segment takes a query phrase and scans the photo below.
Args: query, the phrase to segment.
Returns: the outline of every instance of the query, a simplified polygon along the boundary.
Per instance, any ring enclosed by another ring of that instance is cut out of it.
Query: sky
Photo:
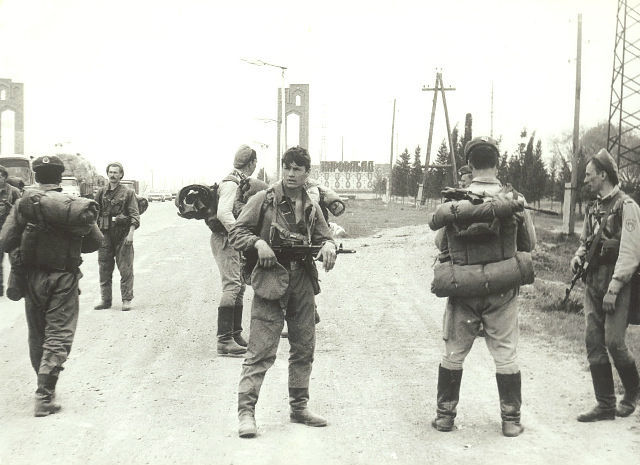
[[[34,156],[52,152],[58,143],[68,152],[83,154],[101,171],[110,160],[123,161],[127,176],[172,189],[193,181],[214,182],[231,169],[234,152],[243,143],[257,149],[259,166],[274,174],[276,161],[276,96],[283,79],[279,68],[252,65],[242,60],[259,60],[286,67],[285,82],[310,84],[310,152],[313,160],[368,160],[388,164],[391,153],[391,126],[394,98],[397,106],[394,154],[421,145],[424,159],[433,94],[421,89],[434,84],[436,70],[442,71],[444,83],[457,89],[446,93],[450,123],[463,129],[465,114],[472,113],[474,136],[489,134],[491,126],[491,89],[493,85],[493,136],[502,137],[504,150],[514,149],[524,126],[543,141],[548,156],[554,140],[573,129],[576,68],[577,14],[583,13],[581,127],[588,127],[608,119],[617,4],[616,0],[557,0],[341,1],[303,2],[299,1],[27,0],[0,0],[0,77],[25,84],[25,152]],[[431,159],[446,134],[444,111],[439,98]]]

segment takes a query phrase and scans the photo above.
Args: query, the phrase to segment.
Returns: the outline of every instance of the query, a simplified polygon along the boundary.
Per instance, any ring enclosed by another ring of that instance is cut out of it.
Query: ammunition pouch
[[[28,222],[22,234],[20,249],[22,263],[25,267],[43,269],[53,271],[66,271],[70,272],[77,271],[81,263],[82,237],[65,232],[56,231],[48,227]]]
[[[604,265],[608,265],[615,264],[617,260],[619,254],[620,240],[616,239],[608,239],[603,241],[600,247],[598,258],[598,263]]]

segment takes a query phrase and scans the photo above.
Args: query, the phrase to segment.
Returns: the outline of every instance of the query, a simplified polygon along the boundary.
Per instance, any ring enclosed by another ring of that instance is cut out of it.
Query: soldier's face
[[[5,183],[6,183],[7,177],[6,177],[2,174],[0,174],[0,187],[4,187]]]
[[[472,174],[463,174],[460,179],[460,185],[462,188],[466,188],[467,187],[471,184],[472,180],[473,179]]]
[[[286,187],[292,189],[300,188],[304,185],[307,180],[309,173],[304,166],[297,165],[295,162],[291,162],[288,166],[283,166],[283,181]]]
[[[590,192],[594,193],[598,193],[601,189],[604,181],[603,173],[598,173],[593,163],[591,162],[587,164],[585,172],[584,185],[588,188]]]
[[[108,174],[109,182],[114,183],[119,182],[122,177],[122,173],[120,171],[119,167],[115,166],[111,166],[108,170]]]

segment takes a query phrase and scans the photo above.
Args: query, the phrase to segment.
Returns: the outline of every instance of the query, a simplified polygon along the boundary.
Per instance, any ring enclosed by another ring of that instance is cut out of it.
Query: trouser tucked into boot
[[[223,355],[241,355],[246,352],[246,348],[237,344],[233,337],[234,313],[234,307],[218,307],[218,324],[217,335],[218,339],[217,346],[217,353]]]
[[[55,395],[55,387],[58,377],[50,374],[39,374],[37,380],[38,386],[35,395],[35,401],[34,416],[41,417],[58,412],[61,408],[61,406],[53,402]]]
[[[242,326],[243,306],[239,305],[234,307],[233,320],[233,338],[235,342],[239,345],[243,347],[247,347],[247,341],[242,337],[242,333],[243,329]]]
[[[308,388],[289,388],[289,400],[291,408],[290,419],[292,422],[304,424],[308,426],[323,427],[327,425],[327,420],[319,415],[314,413],[308,409],[309,392]]]
[[[439,431],[447,432],[453,430],[454,426],[454,420],[457,414],[457,406],[459,399],[459,394],[462,374],[462,370],[450,370],[441,366],[440,364],[439,368],[437,390],[437,416],[432,422],[432,426]]]
[[[636,403],[640,390],[640,379],[635,361],[633,363],[625,365],[616,365],[617,370],[625,390],[624,397],[620,402],[616,411],[616,415],[622,417],[626,417],[635,411]]]
[[[521,397],[521,372],[511,374],[495,373],[499,392],[503,435],[509,437],[515,437],[522,433],[524,429],[520,422],[520,410],[522,402]]]
[[[590,368],[597,405],[589,411],[579,415],[576,419],[581,422],[590,422],[604,420],[611,420],[615,419],[616,402],[611,364],[607,363],[605,364],[596,364],[590,365]]]

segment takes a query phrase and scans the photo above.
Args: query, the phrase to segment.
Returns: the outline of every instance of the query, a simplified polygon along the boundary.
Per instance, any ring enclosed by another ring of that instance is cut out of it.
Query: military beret
[[[256,265],[253,270],[250,281],[255,294],[264,299],[269,300],[276,300],[284,296],[289,284],[289,273],[280,263],[276,262],[274,266],[270,268],[266,268]]]
[[[468,162],[470,153],[474,150],[481,147],[492,149],[496,154],[499,158],[499,151],[497,143],[495,139],[485,136],[474,138],[467,142],[464,149],[465,160]]]
[[[32,168],[35,172],[43,168],[55,168],[62,172],[65,170],[64,164],[60,158],[55,155],[50,156],[44,156],[36,158],[32,163]]]
[[[464,165],[459,168],[458,172],[460,176],[467,174],[472,174],[472,172],[471,168],[467,165]]]
[[[605,148],[603,148],[593,156],[591,160],[595,162],[599,169],[604,170],[607,174],[610,181],[615,185],[619,183],[618,172],[618,168],[616,163],[614,159]]]
[[[124,176],[124,169],[122,164],[118,162],[112,162],[108,164],[105,171],[108,175],[108,171],[111,166],[118,166],[123,176]]]
[[[241,145],[236,152],[234,158],[234,168],[240,169],[247,165],[250,161],[256,157],[256,152],[250,147],[246,145]]]

